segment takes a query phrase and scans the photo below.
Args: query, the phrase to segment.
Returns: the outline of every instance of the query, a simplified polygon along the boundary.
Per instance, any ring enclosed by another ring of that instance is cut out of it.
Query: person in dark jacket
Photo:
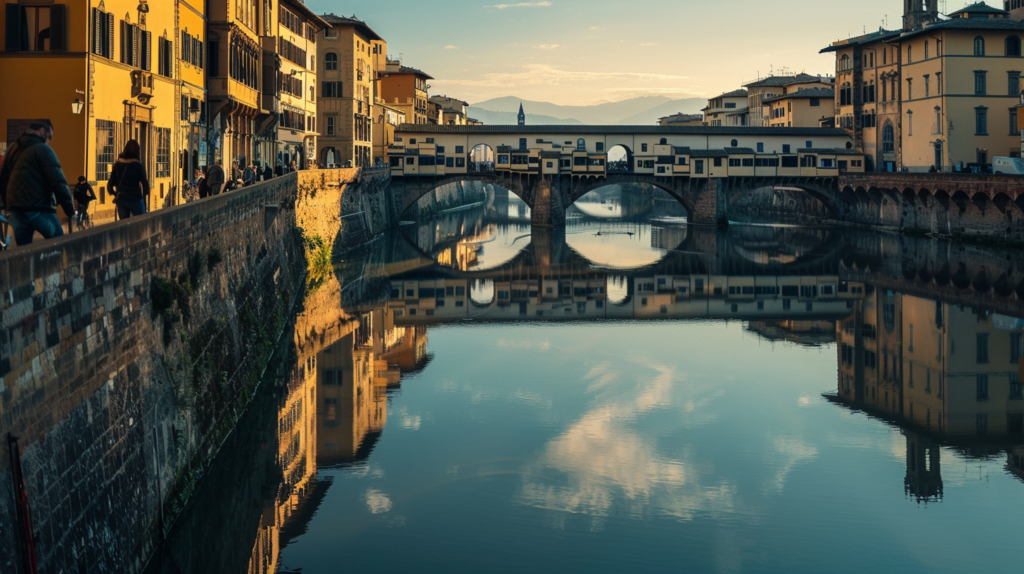
[[[213,196],[217,195],[222,192],[225,181],[225,173],[223,168],[218,163],[207,167],[207,179],[210,191],[208,195]]]
[[[58,159],[52,148],[46,143],[53,139],[53,126],[48,122],[34,123],[7,152],[3,166],[0,170],[0,206],[7,210],[17,246],[32,244],[34,233],[38,232],[46,239],[64,235],[63,227],[57,216],[57,205],[61,207],[70,220],[75,211],[72,197]]]
[[[80,176],[76,185],[73,191],[73,197],[78,205],[77,213],[79,218],[79,222],[84,221],[88,213],[90,203],[97,199],[94,190],[84,176]]]
[[[256,181],[256,173],[252,167],[247,165],[243,171],[242,176],[243,186],[247,187],[253,185]]]
[[[127,142],[123,151],[114,166],[109,183],[109,188],[115,196],[114,202],[117,207],[117,214],[120,219],[125,219],[146,214],[145,198],[149,196],[150,186],[144,165],[140,162],[140,144],[134,139]]]
[[[278,162],[275,169],[274,173],[276,177],[281,177],[284,173],[282,163]]]
[[[264,181],[268,181],[274,177],[274,175],[273,171],[269,165],[269,162],[265,167],[263,174],[263,177]]]

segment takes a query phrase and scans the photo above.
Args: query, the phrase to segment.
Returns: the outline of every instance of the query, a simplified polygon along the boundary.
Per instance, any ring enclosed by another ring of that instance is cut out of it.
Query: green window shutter
[[[22,8],[15,4],[6,4],[5,50],[9,52],[21,51],[22,43],[22,30],[23,26],[22,13]]]
[[[67,48],[67,31],[66,8],[65,4],[52,4],[50,8],[51,27],[50,28],[51,35],[50,46],[50,51],[65,51]]]

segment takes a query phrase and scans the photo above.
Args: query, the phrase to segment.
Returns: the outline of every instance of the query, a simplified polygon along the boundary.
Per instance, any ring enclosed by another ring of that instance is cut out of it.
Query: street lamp
[[[75,115],[80,115],[83,111],[85,104],[80,99],[76,97],[76,99],[72,103],[72,110]]]

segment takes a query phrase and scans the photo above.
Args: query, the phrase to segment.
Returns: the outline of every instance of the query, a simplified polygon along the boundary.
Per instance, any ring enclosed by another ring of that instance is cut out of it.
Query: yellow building
[[[704,126],[747,126],[748,94],[746,90],[740,89],[717,96],[708,100],[708,104],[702,111],[704,115]]]
[[[112,167],[127,140],[138,139],[152,187],[146,206],[152,210],[176,203],[175,183],[180,181],[180,166],[188,112],[182,109],[183,95],[202,103],[202,75],[178,56],[179,38],[176,13],[182,12],[181,30],[198,33],[190,38],[202,38],[202,3],[185,1],[105,0],[63,4],[6,0],[3,13],[4,51],[0,61],[0,74],[9,89],[0,90],[0,119],[8,128],[3,148],[12,143],[32,120],[49,119],[56,129],[52,144],[70,181],[82,175],[92,182],[98,197],[93,214],[97,222],[114,218],[113,197],[106,191]],[[202,50],[201,39],[192,44]],[[183,92],[182,81],[189,83]]]
[[[874,161],[868,169],[922,171],[988,171],[994,156],[1020,156],[1021,142],[1017,108],[1021,92],[1021,42],[1024,35],[1024,9],[1009,3],[1012,12],[977,3],[949,15],[949,19],[940,19],[937,0],[906,4],[903,30],[878,32],[836,43],[822,51],[837,53],[836,124],[853,134],[856,146]]]
[[[788,91],[780,95],[769,97],[764,100],[762,117],[768,127],[818,127],[821,121],[834,114],[833,102],[834,98],[834,91],[829,88],[822,88],[818,87],[803,89],[793,87],[792,91]]]
[[[1016,109],[1021,91],[1023,22],[1009,20],[1009,12],[978,3],[953,13],[950,18],[901,35],[899,44],[902,60],[902,164],[909,171],[948,170],[951,166],[986,170],[995,156],[1020,156],[1020,145]]]
[[[277,14],[278,0],[258,2],[237,2],[233,0],[208,0],[208,68],[207,72],[211,145],[208,152],[210,162],[222,164],[229,177],[232,163],[268,162],[276,159],[278,113],[280,109],[276,71],[278,56]]]
[[[749,125],[759,127],[769,127],[773,124],[765,114],[768,110],[764,109],[766,100],[783,95],[798,88],[787,90],[787,87],[798,85],[804,89],[811,88],[831,89],[834,83],[831,78],[816,76],[802,73],[794,75],[772,75],[766,78],[762,78],[743,86],[748,92]],[[818,127],[817,123],[806,127]]]
[[[429,102],[439,107],[441,115],[439,121],[439,125],[467,125],[469,103],[445,96],[430,96]]]
[[[320,78],[320,101],[318,107],[319,140],[317,148],[317,158],[320,164],[345,166],[350,160],[354,166],[367,166],[373,163],[374,106],[379,97],[379,76],[386,66],[387,43],[364,22],[356,19],[327,14],[321,17],[329,26],[318,35],[317,52],[319,59],[317,71]]]
[[[434,78],[419,70],[405,66],[396,61],[387,61],[385,75],[382,82],[382,97],[385,103],[404,112],[408,123],[424,125],[430,123],[429,89],[427,82]]]
[[[280,0],[278,20],[278,52],[282,59],[277,80],[280,90],[280,108],[277,135],[278,148],[275,162],[289,167],[293,162],[299,169],[304,169],[317,161],[317,138],[319,126],[317,120],[317,39],[320,32],[328,28],[329,24],[298,0]]]
[[[406,122],[405,113],[398,109],[379,102],[372,107],[374,120],[372,137],[373,143],[373,165],[386,164],[388,160],[388,149],[395,141],[395,129]]]
[[[178,0],[178,50],[173,50],[177,55],[176,77],[180,80],[179,129],[175,139],[180,175],[175,174],[174,187],[181,190],[181,183],[195,181],[195,171],[207,165],[207,104],[206,69],[207,25],[205,13],[205,0]],[[160,42],[166,48],[167,44]]]

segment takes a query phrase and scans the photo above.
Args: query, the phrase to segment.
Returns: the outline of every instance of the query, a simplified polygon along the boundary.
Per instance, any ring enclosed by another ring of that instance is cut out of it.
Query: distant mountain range
[[[535,125],[647,125],[656,124],[659,118],[678,113],[698,113],[706,104],[706,100],[699,98],[674,99],[663,96],[647,96],[616,102],[587,106],[566,106],[511,97],[497,98],[474,104],[469,108],[469,116],[491,125],[516,125],[519,107],[521,102],[527,115],[527,123]]]

